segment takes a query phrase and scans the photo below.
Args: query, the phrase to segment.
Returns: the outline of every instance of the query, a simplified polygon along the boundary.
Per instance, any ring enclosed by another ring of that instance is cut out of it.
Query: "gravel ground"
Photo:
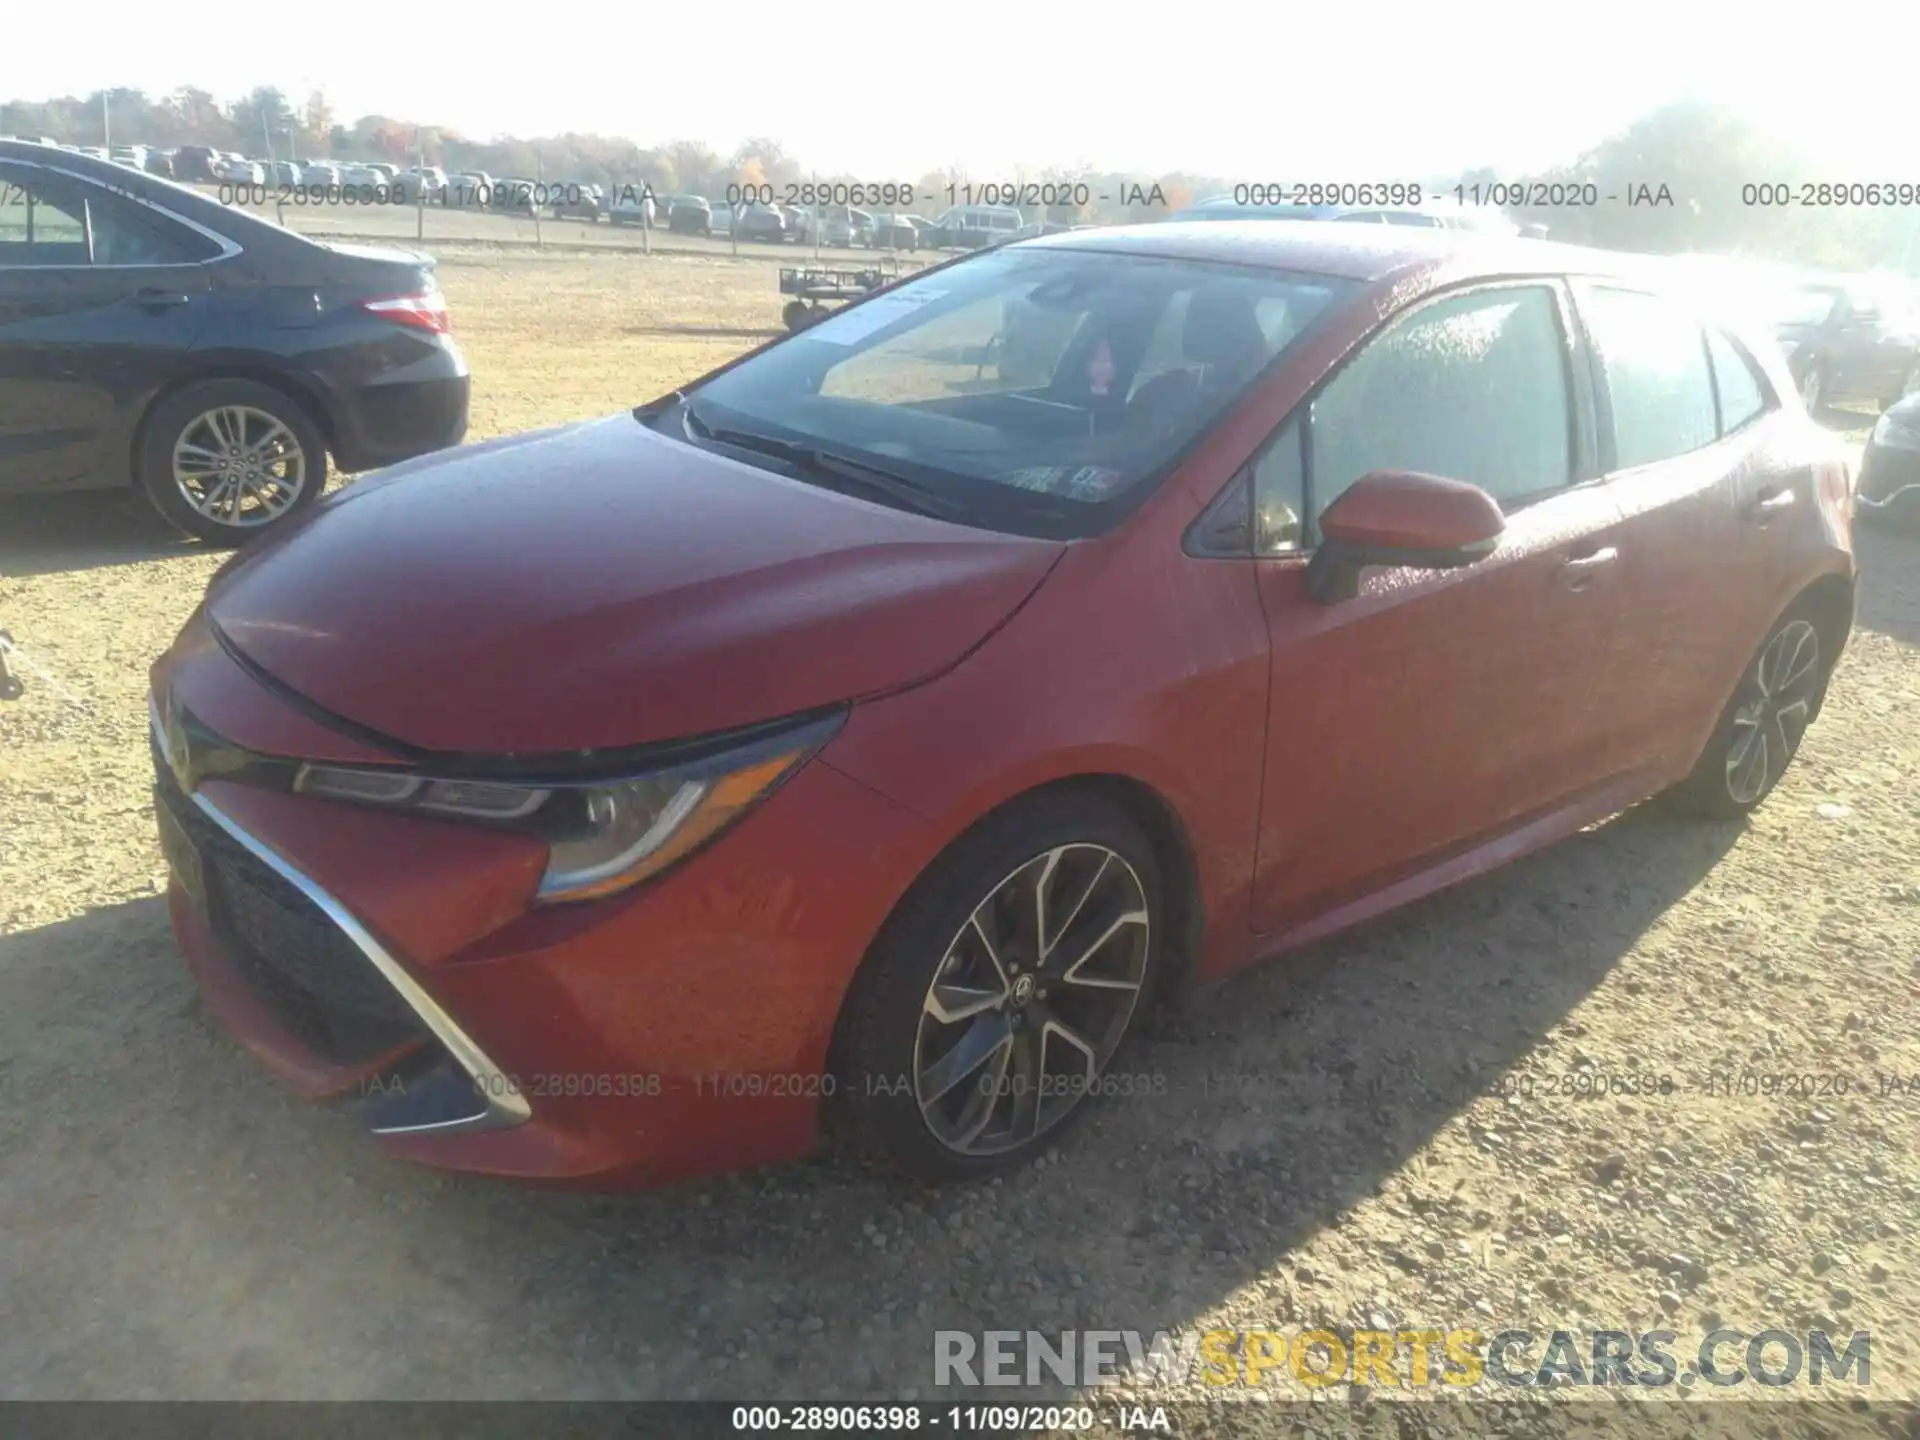
[[[130,500],[81,497],[0,507],[0,620],[58,680],[0,709],[0,1395],[12,1397],[365,1398],[932,1398],[932,1330],[1373,1327],[1671,1328],[1686,1336],[1713,1328],[1871,1330],[1874,1400],[1920,1396],[1920,1023],[1920,542],[1867,533],[1861,626],[1798,764],[1749,827],[1698,828],[1634,812],[1507,869],[1230,983],[1148,1037],[1123,1066],[1165,1093],[1108,1102],[1042,1165],[985,1186],[923,1193],[839,1159],[624,1197],[561,1195],[438,1176],[381,1158],[347,1112],[289,1101],[205,1017],[168,936],[143,734],[145,668],[191,610],[217,558],[159,533]],[[767,267],[659,259],[609,272],[480,256],[442,269],[476,377],[475,438],[643,399],[739,348],[775,307]],[[1810,1097],[1708,1093],[1711,1071],[1846,1077],[1847,1094]],[[1563,1075],[1670,1074],[1674,1093],[1575,1101],[1543,1093]],[[1479,1410],[1470,1427],[1570,1433],[1580,1415]],[[1381,1434],[1438,1433],[1464,1423],[1444,1405],[1363,1422]],[[1892,1433],[1887,1415],[1799,1418],[1776,1433]],[[1301,1433],[1277,1412],[1235,1413],[1234,1432]],[[699,298],[699,328],[659,320]]]

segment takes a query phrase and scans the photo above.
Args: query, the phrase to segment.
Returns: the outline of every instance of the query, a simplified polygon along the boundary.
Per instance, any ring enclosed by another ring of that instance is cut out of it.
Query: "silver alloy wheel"
[[[1794,620],[1780,629],[1765,647],[1753,668],[1749,700],[1737,708],[1733,717],[1733,737],[1724,768],[1729,796],[1737,805],[1752,805],[1781,774],[1792,757],[1810,719],[1810,707],[1819,682],[1819,650],[1817,632],[1807,620]]]
[[[210,521],[235,528],[265,525],[286,512],[300,497],[307,483],[307,457],[298,439],[288,427],[270,413],[248,406],[226,405],[203,413],[185,425],[173,448],[172,463],[175,486],[191,508]]]
[[[915,1097],[929,1131],[947,1148],[966,1155],[1002,1154],[1046,1133],[1096,1088],[1098,1078],[1126,1031],[1145,979],[1152,920],[1141,877],[1121,855],[1102,845],[1076,842],[1039,854],[1008,875],[982,900],[951,941],[924,998],[914,1052]]]

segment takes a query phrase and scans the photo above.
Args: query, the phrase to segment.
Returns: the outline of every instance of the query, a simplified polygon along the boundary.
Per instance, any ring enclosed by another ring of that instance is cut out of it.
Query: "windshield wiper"
[[[962,513],[964,507],[889,469],[820,447],[788,441],[751,431],[713,427],[689,404],[683,412],[689,427],[702,438],[718,443],[769,455],[800,469],[845,480],[886,497],[900,506],[928,516],[947,518]]]
[[[650,424],[675,405],[679,404],[685,399],[684,392],[677,390],[653,400],[633,407],[631,413],[634,418],[644,424]]]

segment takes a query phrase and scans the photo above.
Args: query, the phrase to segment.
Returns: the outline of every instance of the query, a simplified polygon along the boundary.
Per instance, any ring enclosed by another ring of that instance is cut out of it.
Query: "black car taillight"
[[[436,290],[360,302],[361,308],[392,322],[440,334],[451,333],[451,322],[444,296]]]

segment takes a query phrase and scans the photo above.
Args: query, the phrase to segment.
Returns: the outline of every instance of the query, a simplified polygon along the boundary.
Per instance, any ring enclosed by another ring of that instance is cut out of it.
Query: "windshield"
[[[885,467],[941,498],[963,522],[1058,538],[1095,533],[1143,498],[1147,482],[1179,455],[1336,299],[1355,290],[1354,283],[1321,276],[1077,250],[999,250],[926,275],[837,313],[709,380],[688,397],[697,422],[689,429],[673,409],[656,418],[664,432],[682,437],[722,430],[752,433]]]

